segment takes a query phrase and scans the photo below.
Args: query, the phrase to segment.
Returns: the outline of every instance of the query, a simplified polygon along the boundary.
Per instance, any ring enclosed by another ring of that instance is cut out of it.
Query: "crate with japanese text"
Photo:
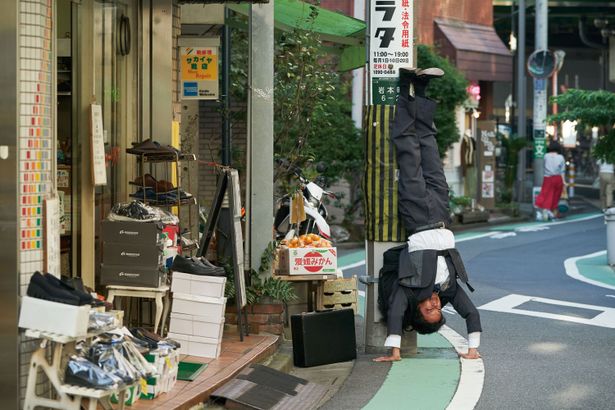
[[[337,268],[337,250],[333,247],[328,248],[281,248],[278,252],[278,274],[287,275],[336,274]]]

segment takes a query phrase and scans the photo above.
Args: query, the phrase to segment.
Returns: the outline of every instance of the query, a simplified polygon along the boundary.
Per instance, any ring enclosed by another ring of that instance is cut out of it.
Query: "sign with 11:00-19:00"
[[[376,0],[371,2],[370,18],[369,71],[371,80],[372,104],[387,105],[392,105],[396,103],[399,92],[398,82],[399,68],[412,66],[413,62],[412,54],[413,44],[413,0]]]

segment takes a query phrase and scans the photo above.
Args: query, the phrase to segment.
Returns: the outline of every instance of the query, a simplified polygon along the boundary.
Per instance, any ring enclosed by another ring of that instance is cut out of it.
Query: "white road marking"
[[[461,372],[459,381],[455,394],[447,407],[447,410],[469,410],[474,409],[482,393],[485,373],[483,359],[472,359],[472,360],[460,358],[461,366]],[[467,352],[467,340],[445,324],[438,332],[447,339],[454,347],[459,352]]]
[[[508,237],[515,237],[517,233],[513,232],[504,232],[502,233],[501,233],[494,235],[491,236],[492,239],[502,239]]]
[[[530,226],[520,227],[515,229],[516,232],[535,232],[539,231],[548,230],[549,228],[548,226],[540,225],[538,226]]]
[[[600,256],[606,254],[606,250],[582,256],[570,258],[565,260],[564,263],[565,270],[567,275],[577,280],[591,284],[597,286],[609,289],[615,290],[615,286],[609,285],[602,282],[596,281],[588,278],[580,274],[577,264],[577,261],[581,259],[590,258]]]
[[[454,315],[458,313],[450,306],[446,306],[442,308],[442,311],[449,314]]]
[[[496,231],[492,232],[490,232],[479,234],[472,236],[464,238],[456,239],[456,243],[464,242],[466,241],[478,239],[486,237],[490,237],[498,234],[502,232]]]
[[[366,264],[366,260],[362,260],[355,263],[343,266],[338,268],[339,269],[343,271],[345,269],[349,269],[365,265]]]
[[[514,294],[511,294],[502,298],[493,301],[479,307],[478,309],[490,311],[509,313],[549,319],[559,320],[594,326],[609,328],[615,328],[615,308],[609,308],[600,306],[583,304],[537,297]],[[558,314],[520,309],[515,307],[530,301],[560,306],[564,306],[597,311],[601,313],[590,319]]]
[[[604,296],[606,297],[615,298],[615,295],[608,294],[606,295]]]

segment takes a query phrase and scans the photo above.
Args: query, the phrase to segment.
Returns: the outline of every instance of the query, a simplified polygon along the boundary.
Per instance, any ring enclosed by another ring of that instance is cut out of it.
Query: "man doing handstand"
[[[391,348],[391,355],[373,359],[377,361],[395,361],[401,359],[400,352],[401,336],[405,326],[409,324],[418,332],[424,334],[436,332],[446,322],[440,309],[450,302],[455,309],[466,321],[468,336],[468,352],[459,356],[469,359],[480,358],[479,349],[481,328],[479,312],[456,280],[463,282],[472,290],[468,283],[468,276],[455,244],[453,232],[445,228],[451,224],[448,202],[448,188],[435,138],[436,130],[433,120],[437,103],[425,97],[425,91],[431,79],[442,76],[444,72],[437,68],[423,69],[400,69],[400,93],[395,118],[391,126],[391,138],[396,150],[399,173],[399,214],[409,235],[407,245],[385,251],[385,259],[399,256],[398,277],[391,290],[387,305],[388,309],[383,313],[387,321],[388,335],[384,345]]]

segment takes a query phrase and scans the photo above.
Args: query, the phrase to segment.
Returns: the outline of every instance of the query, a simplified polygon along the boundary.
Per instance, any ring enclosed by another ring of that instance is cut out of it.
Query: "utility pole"
[[[517,53],[517,106],[518,122],[517,133],[519,137],[526,137],[526,132],[527,128],[526,123],[526,76],[525,72],[526,54],[525,46],[526,42],[526,27],[525,23],[526,15],[526,7],[525,0],[518,0],[519,4],[518,9],[518,30]]]
[[[396,177],[398,170],[394,147],[390,140],[389,125],[394,119],[394,111],[399,92],[399,68],[416,66],[416,56],[414,44],[416,21],[414,10],[414,0],[368,0],[369,37],[366,45],[368,49],[368,78],[366,92],[364,131],[366,142],[364,192],[366,208],[366,265],[369,278],[366,295],[365,336],[365,353],[383,353],[387,329],[382,323],[377,301],[378,290],[377,279],[383,263],[383,253],[390,248],[406,241],[407,235],[398,216],[398,182]],[[403,334],[401,348],[404,355],[416,353],[416,335],[413,331]]]
[[[543,165],[544,165],[545,137],[547,106],[547,78],[534,78],[533,83],[534,87],[533,124],[534,160],[533,159],[534,185],[535,188],[541,186],[544,174]],[[547,0],[536,0],[535,35],[535,51],[548,50],[548,5]]]

